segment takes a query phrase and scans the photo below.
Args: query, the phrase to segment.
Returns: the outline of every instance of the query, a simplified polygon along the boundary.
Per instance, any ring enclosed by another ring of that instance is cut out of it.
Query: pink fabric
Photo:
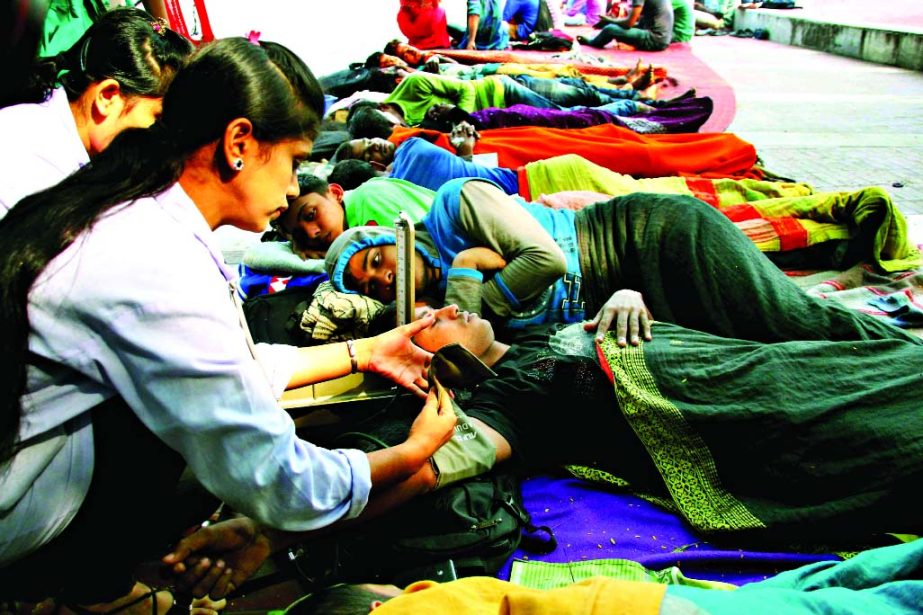
[[[442,49],[450,46],[450,40],[447,30],[447,19],[444,9],[439,6],[438,0],[401,0],[401,6],[397,16],[397,22],[402,33],[407,37],[410,44],[419,49]]]
[[[566,209],[578,211],[590,204],[605,201],[612,199],[612,195],[605,194],[589,191],[565,191],[551,194],[543,194],[537,200],[538,203],[554,209]]]

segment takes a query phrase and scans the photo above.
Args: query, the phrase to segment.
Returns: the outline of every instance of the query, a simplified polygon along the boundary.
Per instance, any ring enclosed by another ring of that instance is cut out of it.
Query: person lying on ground
[[[652,318],[724,336],[761,341],[901,338],[922,341],[888,323],[805,294],[754,245],[726,216],[691,196],[636,193],[589,205],[578,211],[553,209],[513,199],[493,183],[482,179],[457,179],[442,186],[430,211],[417,226],[415,261],[416,293],[434,305],[453,304],[512,328],[547,322],[575,322],[596,315],[587,326],[605,333],[614,323],[620,343],[648,338]],[[396,254],[394,229],[385,227],[357,227],[343,232],[328,250],[324,265],[336,291],[361,293],[387,303],[395,299]],[[627,304],[614,293],[622,288],[637,291],[637,300]]]
[[[453,440],[468,456],[469,467],[448,475],[424,466],[418,479],[424,490],[435,489],[509,460],[529,472],[567,465],[579,476],[624,487],[651,498],[670,501],[689,524],[713,541],[764,545],[865,545],[877,535],[897,530],[917,535],[923,527],[912,503],[923,468],[923,441],[916,416],[919,404],[908,392],[923,386],[923,373],[916,367],[923,358],[923,345],[906,339],[781,341],[769,343],[728,338],[657,321],[653,326],[658,335],[638,346],[621,347],[611,335],[600,341],[579,325],[528,328],[510,344],[497,341],[490,322],[452,306],[435,310],[435,325],[416,335],[415,342],[432,353],[450,343],[460,343],[497,373],[462,396],[455,412],[493,446],[472,446]],[[298,538],[266,530],[247,520],[234,520],[185,537],[165,559],[188,582],[200,579],[217,558],[235,560],[238,579],[269,551]],[[209,578],[201,586],[223,596],[224,587]],[[567,420],[561,420],[562,407],[570,409]]]
[[[301,209],[301,198],[275,224],[299,253],[314,255],[325,252],[334,239],[347,228],[369,224],[390,226],[400,210],[405,211],[413,222],[421,220],[430,207],[436,190],[452,179],[480,177],[493,181],[507,193],[532,200],[529,178],[533,178],[536,199],[545,194],[573,191],[589,191],[614,196],[640,191],[649,192],[691,194],[685,180],[679,177],[636,179],[610,171],[574,155],[561,156],[531,163],[517,170],[485,166],[465,158],[464,153],[470,150],[476,130],[460,125],[456,131],[460,138],[457,156],[420,138],[408,139],[398,150],[393,163],[385,167],[379,162],[385,152],[394,146],[385,140],[357,140],[344,145],[337,155],[338,159],[361,150],[368,159],[348,158],[336,163],[328,181],[345,174],[352,186],[362,186],[343,198],[340,181],[329,181],[333,191],[326,201],[311,197],[317,203],[318,209]],[[712,185],[736,185],[733,195],[750,200],[811,193],[806,184],[764,182],[755,180],[697,180]],[[387,177],[394,180],[403,180],[429,190],[406,195],[394,190],[404,182],[390,186],[376,181],[377,191],[363,184],[375,177]],[[352,168],[355,176],[344,170],[346,165]],[[374,202],[374,206],[360,204],[370,199]],[[317,185],[316,179],[299,180]],[[302,195],[312,191],[302,187]]]
[[[299,196],[290,201],[288,209],[270,224],[287,240],[292,242],[293,251],[303,258],[322,258],[330,244],[347,228],[369,225],[392,225],[399,211],[404,211],[414,221],[420,220],[429,210],[435,196],[435,192],[400,179],[382,177],[361,185],[354,190],[346,191],[338,184],[307,174],[298,174]]]
[[[573,107],[565,109],[553,109],[541,108],[526,104],[517,104],[506,108],[490,107],[469,113],[454,105],[446,103],[437,103],[428,109],[419,127],[447,133],[458,123],[466,122],[480,129],[519,126],[541,126],[559,128],[582,128],[607,123],[625,125],[617,118],[641,116],[654,125],[665,116],[674,116],[678,109],[692,105],[707,108],[707,112],[694,114],[702,119],[689,125],[689,130],[670,130],[670,132],[694,132],[693,125],[697,128],[706,121],[711,112],[711,99],[699,98],[689,98],[656,108],[640,101],[623,100],[596,107]],[[395,126],[405,126],[403,120],[386,106],[365,102],[351,108],[346,127],[353,138],[390,138]]]
[[[582,79],[567,77],[548,79],[533,77],[529,75],[497,75],[467,80],[421,72],[416,72],[406,76],[384,101],[383,105],[390,105],[406,126],[418,125],[424,119],[426,110],[435,103],[447,103],[455,105],[469,112],[490,107],[503,108],[517,104],[525,104],[541,108],[559,109],[580,106],[596,107],[625,100],[636,100],[655,107],[657,102],[650,99],[643,99],[639,92],[628,89],[606,88],[589,84]]]
[[[498,167],[516,169],[529,163],[567,154],[576,154],[604,168],[636,177],[658,177],[682,175],[697,175],[713,178],[762,178],[762,172],[754,167],[757,159],[753,145],[730,133],[664,134],[641,134],[608,123],[581,129],[565,129],[530,126],[479,130],[472,154],[496,154]],[[393,162],[397,150],[410,138],[421,137],[452,153],[457,149],[453,141],[455,136],[435,131],[396,126],[387,140],[351,140],[349,146],[340,145],[334,160],[357,158],[379,163],[384,168]]]

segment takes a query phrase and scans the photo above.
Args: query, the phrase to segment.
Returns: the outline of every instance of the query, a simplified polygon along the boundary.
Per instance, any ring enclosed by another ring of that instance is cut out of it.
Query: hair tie
[[[169,23],[165,19],[161,17],[157,17],[150,21],[149,23],[154,32],[158,34],[162,37],[165,37],[166,31],[169,27]]]
[[[86,66],[87,58],[91,36],[87,36],[81,46],[79,53],[79,68],[81,73],[86,74],[87,71]]]
[[[249,43],[260,47],[260,43],[259,39],[261,35],[261,32],[253,30],[251,30],[246,37]]]

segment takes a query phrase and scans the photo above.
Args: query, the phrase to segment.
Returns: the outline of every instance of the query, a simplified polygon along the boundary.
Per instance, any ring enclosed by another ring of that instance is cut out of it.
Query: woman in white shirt
[[[169,595],[151,591],[130,576],[135,563],[178,536],[179,527],[162,527],[178,473],[186,463],[205,488],[241,512],[275,529],[310,531],[360,514],[374,485],[376,497],[416,473],[452,434],[456,416],[430,395],[406,442],[375,453],[322,449],[298,438],[290,417],[277,406],[272,381],[298,386],[361,370],[382,373],[422,395],[427,354],[409,342],[412,335],[432,324],[432,319],[372,338],[311,348],[273,347],[275,374],[264,371],[241,327],[232,282],[210,231],[225,223],[257,232],[283,212],[298,189],[294,170],[308,157],[323,107],[323,93],[304,63],[281,45],[227,38],[201,48],[177,74],[164,99],[162,118],[149,129],[124,131],[88,165],[50,189],[23,199],[0,223],[0,372],[4,377],[0,397],[0,597],[54,597],[94,612],[150,612],[169,603]],[[89,551],[94,553],[92,567],[84,562]]]
[[[108,11],[67,51],[58,56],[39,60],[33,68],[31,83],[6,108],[0,109],[0,132],[15,146],[0,151],[0,218],[23,197],[53,185],[85,164],[109,144],[116,134],[128,127],[149,127],[160,113],[163,95],[174,75],[193,48],[190,42],[141,10],[123,8]]]

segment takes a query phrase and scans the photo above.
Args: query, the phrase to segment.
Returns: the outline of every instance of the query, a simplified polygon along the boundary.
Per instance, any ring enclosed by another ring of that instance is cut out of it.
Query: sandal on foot
[[[92,611],[84,607],[74,604],[66,604],[65,607],[80,615],[114,615],[122,612],[136,605],[149,600],[151,603],[150,615],[168,614],[175,604],[175,599],[169,589],[165,588],[151,588],[142,595],[122,605],[106,611]],[[157,594],[166,592],[171,594],[171,603],[165,610],[161,612],[158,606]]]

